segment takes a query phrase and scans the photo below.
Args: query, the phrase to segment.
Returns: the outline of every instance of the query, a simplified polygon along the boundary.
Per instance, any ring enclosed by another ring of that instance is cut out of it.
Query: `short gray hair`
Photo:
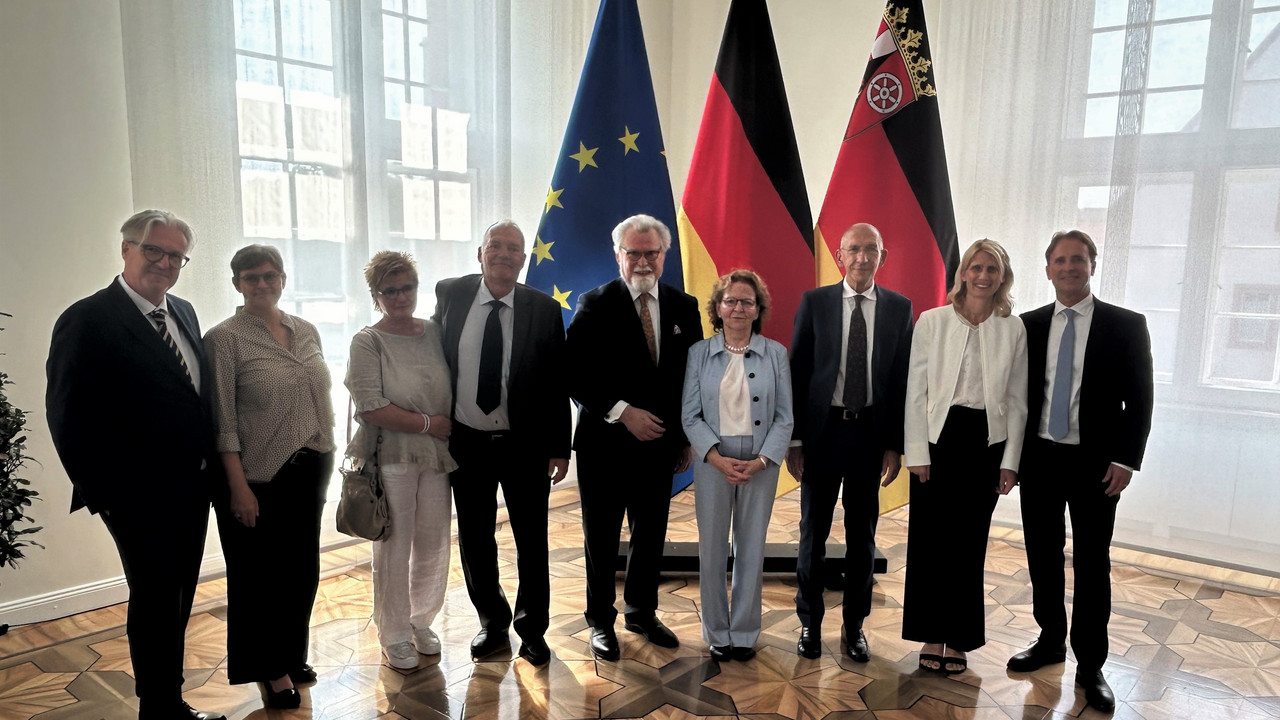
[[[270,263],[279,273],[285,274],[282,256],[279,250],[273,246],[260,244],[252,244],[238,250],[230,261],[230,266],[233,272],[233,280],[237,279],[240,272],[258,267],[264,263]]]
[[[147,238],[153,225],[159,224],[174,228],[183,234],[187,242],[185,254],[190,254],[194,248],[196,241],[193,231],[189,224],[172,213],[167,211],[155,209],[148,209],[136,213],[125,221],[120,230],[124,241],[136,245],[141,245]]]
[[[520,236],[523,244],[525,240],[524,233],[515,221],[511,219],[503,219],[494,223],[486,229],[482,236],[481,245],[482,249],[486,245],[492,234],[495,230],[508,228],[516,231]]]
[[[623,238],[628,231],[639,233],[655,230],[659,236],[661,244],[661,249],[664,253],[669,250],[672,244],[670,230],[663,222],[652,216],[645,214],[636,214],[622,221],[613,229],[612,234],[613,245],[615,253],[622,251],[621,245]]]

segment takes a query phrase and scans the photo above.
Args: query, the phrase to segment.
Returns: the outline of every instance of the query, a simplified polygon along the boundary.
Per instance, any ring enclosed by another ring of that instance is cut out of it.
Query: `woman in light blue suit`
[[[770,307],[768,291],[759,276],[748,270],[735,270],[717,279],[706,309],[716,334],[690,347],[684,385],[682,423],[693,450],[696,518],[699,531],[700,589],[703,638],[710,646],[711,656],[718,661],[751,660],[761,627],[763,552],[782,459],[788,447],[793,427],[791,380],[786,348],[758,334]],[[732,607],[724,580],[731,523],[733,531]]]

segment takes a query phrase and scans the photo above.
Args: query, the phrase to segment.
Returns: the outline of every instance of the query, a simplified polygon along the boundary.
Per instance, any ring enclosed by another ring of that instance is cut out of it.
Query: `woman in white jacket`
[[[905,420],[905,463],[911,472],[910,513],[902,638],[923,643],[918,665],[923,669],[954,674],[967,670],[966,653],[985,645],[984,566],[990,521],[998,497],[1017,485],[1017,473],[1027,415],[1027,351],[1024,325],[1012,312],[1010,292],[1014,279],[1007,252],[997,243],[985,238],[974,243],[963,255],[947,305],[924,312],[916,324],[911,352]]]

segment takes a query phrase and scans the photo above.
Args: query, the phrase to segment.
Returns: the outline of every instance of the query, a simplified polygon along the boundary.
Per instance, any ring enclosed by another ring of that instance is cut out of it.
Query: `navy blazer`
[[[1141,467],[1153,413],[1153,365],[1149,332],[1144,315],[1100,300],[1094,295],[1094,310],[1086,345],[1081,381],[1079,416],[1080,444],[1098,464],[1118,463],[1137,470]],[[1028,417],[1023,459],[1024,471],[1039,458],[1034,457],[1045,399],[1048,337],[1055,304],[1051,303],[1021,315],[1027,334],[1028,356]]]
[[[659,362],[656,367],[651,360],[639,316],[626,284],[619,278],[581,295],[566,336],[570,367],[569,391],[580,407],[574,450],[601,453],[670,452],[673,464],[678,451],[688,444],[681,423],[681,400],[688,349],[704,335],[696,298],[665,284],[659,284]],[[620,400],[658,416],[666,430],[660,439],[641,443],[620,423],[608,423],[604,417]]]
[[[560,304],[548,295],[518,282],[513,292],[514,317],[512,347],[507,390],[508,413],[511,429],[526,446],[525,450],[548,458],[569,459],[572,418],[565,378],[565,336]],[[436,287],[437,305],[432,320],[441,326],[445,358],[450,369],[454,398],[457,394],[458,351],[461,334],[483,278],[479,273],[440,281]]]
[[[817,443],[821,437],[829,414],[842,355],[843,309],[843,281],[807,291],[803,295],[795,320],[790,350],[795,409],[795,426],[793,437],[810,446]],[[904,448],[904,412],[912,333],[912,303],[906,297],[877,285],[871,362],[874,423],[878,439],[885,449],[902,453]]]
[[[152,324],[141,312],[115,279],[106,288],[72,305],[55,323],[47,365],[46,413],[55,448],[74,487],[71,512],[86,506],[94,513],[120,505],[152,502],[162,505],[177,492],[209,498],[213,481],[221,478],[211,412],[212,377],[195,312],[186,300],[167,294],[167,305],[199,360],[202,390],[197,394],[184,370]]]

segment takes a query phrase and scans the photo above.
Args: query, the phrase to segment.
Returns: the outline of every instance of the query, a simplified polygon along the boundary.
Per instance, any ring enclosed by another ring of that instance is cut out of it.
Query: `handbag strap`
[[[351,427],[354,414],[354,409],[353,400],[349,394],[348,399],[348,409],[346,427],[346,434],[347,444],[350,444],[352,436],[352,431]],[[379,429],[372,459],[375,467],[379,466],[379,460],[380,446],[383,441],[382,430],[380,426]]]

